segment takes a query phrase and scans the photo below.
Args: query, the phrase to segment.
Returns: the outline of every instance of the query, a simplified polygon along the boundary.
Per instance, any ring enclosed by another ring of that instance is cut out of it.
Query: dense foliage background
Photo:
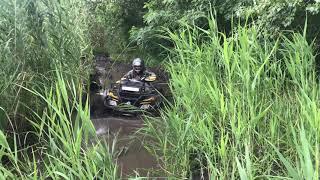
[[[319,32],[319,14],[320,2],[316,0],[314,1],[292,0],[269,1],[265,0],[256,1],[250,0],[154,0],[125,1],[119,0],[117,1],[104,1],[97,3],[96,10],[96,16],[101,20],[99,26],[103,27],[108,44],[107,51],[114,55],[127,52],[130,54],[132,48],[147,57],[151,56],[157,58],[162,57],[161,54],[165,54],[159,45],[163,45],[166,47],[172,47],[172,44],[162,38],[158,35],[164,35],[167,29],[174,30],[179,28],[184,23],[191,23],[206,29],[209,27],[204,17],[211,13],[215,14],[217,19],[220,31],[227,32],[232,31],[232,26],[238,23],[248,22],[259,24],[261,29],[261,33],[277,34],[282,30],[302,30],[307,19],[308,21],[308,36],[311,41]]]

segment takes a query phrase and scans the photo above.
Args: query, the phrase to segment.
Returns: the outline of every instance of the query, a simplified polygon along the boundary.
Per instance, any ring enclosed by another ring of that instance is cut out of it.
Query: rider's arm
[[[121,79],[122,80],[128,79],[132,79],[132,70],[130,71],[124,75]]]
[[[155,81],[156,79],[157,78],[155,73],[148,71],[146,71],[146,73],[147,75],[145,80],[151,82]]]

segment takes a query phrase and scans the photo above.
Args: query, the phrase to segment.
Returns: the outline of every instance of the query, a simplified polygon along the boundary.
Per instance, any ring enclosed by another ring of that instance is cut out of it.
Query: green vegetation
[[[215,12],[219,30],[228,34],[233,30],[231,24],[239,23],[242,24],[248,20],[247,17],[250,17],[250,22],[261,25],[260,33],[271,33],[276,36],[284,30],[292,29],[299,30],[303,29],[305,20],[308,19],[308,27],[307,35],[308,39],[312,41],[319,33],[319,20],[320,16],[319,11],[320,5],[320,1],[285,0],[273,1],[237,0],[146,0],[132,1],[119,0],[115,1],[105,1],[97,2],[96,11],[95,15],[100,18],[99,24],[105,32],[108,43],[107,48],[113,58],[121,54],[129,56],[133,53],[151,59],[163,60],[167,55],[162,46],[172,49],[172,44],[161,36],[166,35],[166,29],[173,31],[181,28],[181,24],[194,24],[204,29],[208,29],[209,25],[206,20],[207,15],[213,11]]]
[[[95,130],[90,119],[88,102],[82,103],[82,91],[81,87],[77,87],[73,80],[69,82],[65,81],[62,75],[57,70],[57,83],[51,88],[45,89],[43,94],[36,91],[24,88],[31,93],[40,98],[44,101],[45,108],[42,114],[38,114],[31,109],[37,118],[33,120],[29,120],[34,127],[34,131],[29,133],[35,133],[38,143],[27,149],[17,149],[17,136],[14,136],[14,147],[10,147],[2,131],[0,130],[1,158],[5,157],[7,161],[1,169],[1,179],[11,178],[12,179],[22,178],[45,179],[50,177],[56,179],[92,179],[96,178],[101,179],[117,179],[117,171],[111,155],[113,150],[109,151],[109,146],[104,142],[99,141],[95,134]],[[96,141],[95,145],[92,141]]]
[[[146,136],[145,146],[157,159],[162,167],[158,174],[173,179],[181,179],[207,175],[214,179],[319,179],[320,97],[320,88],[316,65],[318,44],[320,1],[284,0],[279,1],[229,0],[140,0],[136,1],[120,0],[113,1],[79,0],[4,0],[0,2],[0,100],[0,179],[119,179],[121,175],[115,160],[115,143],[109,144],[98,139],[90,119],[87,83],[94,53],[106,53],[116,60],[128,60],[135,56],[141,56],[151,64],[163,62],[170,75],[170,83],[173,99],[163,110],[159,118],[147,118],[145,127],[138,131]]]
[[[161,119],[150,119],[142,132],[155,140],[147,143],[147,147],[160,161],[167,176],[181,179],[191,177],[191,174],[202,175],[208,173],[211,179],[265,179],[269,178],[284,179],[288,177],[295,179],[319,179],[319,149],[318,145],[319,137],[319,119],[320,99],[319,86],[315,70],[315,58],[312,46],[308,44],[304,35],[292,32],[289,36],[281,35],[276,39],[259,36],[258,27],[237,26],[229,38],[218,31],[215,19],[209,19],[210,30],[205,30],[195,26],[186,26],[175,33],[170,32],[168,39],[173,41],[175,48],[172,52],[172,57],[166,65],[171,76],[170,84],[174,98],[174,103],[162,112]]]
[[[147,0],[137,0],[133,1],[123,0],[110,1],[107,0],[103,1],[95,1],[88,3],[91,11],[92,23],[91,21],[92,42],[95,49],[98,53],[107,53],[111,55],[114,59],[119,60],[117,59],[125,60],[132,55],[138,54],[135,46],[135,42],[129,40],[130,36],[130,31],[132,27],[139,27],[139,28],[143,26],[143,16],[145,13],[144,4]]]
[[[41,90],[55,81],[55,76],[54,71],[56,67],[61,65],[61,70],[74,75],[74,78],[85,77],[88,73],[88,68],[91,48],[88,36],[88,28],[86,10],[82,1],[33,1],[25,0],[19,1],[11,0],[7,0],[0,3],[1,16],[0,30],[1,62],[0,71],[1,75],[0,98],[0,105],[12,120],[19,122],[26,123],[20,120],[29,115],[25,105],[37,110],[42,111],[41,105],[39,101],[17,85],[21,85],[30,89],[34,88]],[[1,122],[5,125],[5,115],[1,111]]]
[[[88,102],[81,101],[85,95],[86,89],[84,85],[90,71],[92,55],[91,50],[92,49],[89,35],[88,10],[85,2],[80,0],[47,1],[13,0],[5,0],[0,3],[1,16],[0,31],[0,120],[1,124],[0,135],[0,156],[1,160],[0,173],[0,179],[43,179],[50,178],[59,179],[63,178],[70,179],[92,179],[96,178],[107,179],[117,179],[117,169],[112,157],[112,151],[105,142],[99,142],[95,136],[95,132],[90,121]],[[97,141],[94,145],[89,140],[89,135],[91,141]]]

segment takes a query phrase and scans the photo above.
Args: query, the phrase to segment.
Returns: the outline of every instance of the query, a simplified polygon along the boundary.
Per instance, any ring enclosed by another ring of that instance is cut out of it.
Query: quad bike
[[[156,111],[160,107],[161,101],[161,95],[153,85],[152,83],[153,79],[147,78],[142,78],[141,80],[129,79],[121,79],[120,81],[111,84],[111,88],[106,92],[106,96],[104,100],[104,104],[107,109],[117,113],[124,114],[134,114],[144,112],[152,112]]]

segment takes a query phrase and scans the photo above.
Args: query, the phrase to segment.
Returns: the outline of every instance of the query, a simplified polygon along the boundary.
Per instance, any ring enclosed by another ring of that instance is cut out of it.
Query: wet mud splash
[[[91,85],[90,99],[91,111],[91,119],[96,130],[96,134],[102,139],[107,141],[111,147],[114,142],[115,142],[116,159],[121,177],[137,177],[135,176],[148,177],[153,176],[153,172],[161,170],[160,169],[159,165],[154,157],[150,155],[143,146],[142,141],[143,137],[135,133],[139,128],[143,127],[143,117],[134,117],[118,116],[112,115],[105,111],[103,103],[102,90],[111,85],[109,84],[120,79],[126,72],[130,70],[130,64],[125,64],[117,62],[113,62],[107,57],[103,55],[97,55],[95,59],[95,74],[92,75],[91,80],[93,82]]]

